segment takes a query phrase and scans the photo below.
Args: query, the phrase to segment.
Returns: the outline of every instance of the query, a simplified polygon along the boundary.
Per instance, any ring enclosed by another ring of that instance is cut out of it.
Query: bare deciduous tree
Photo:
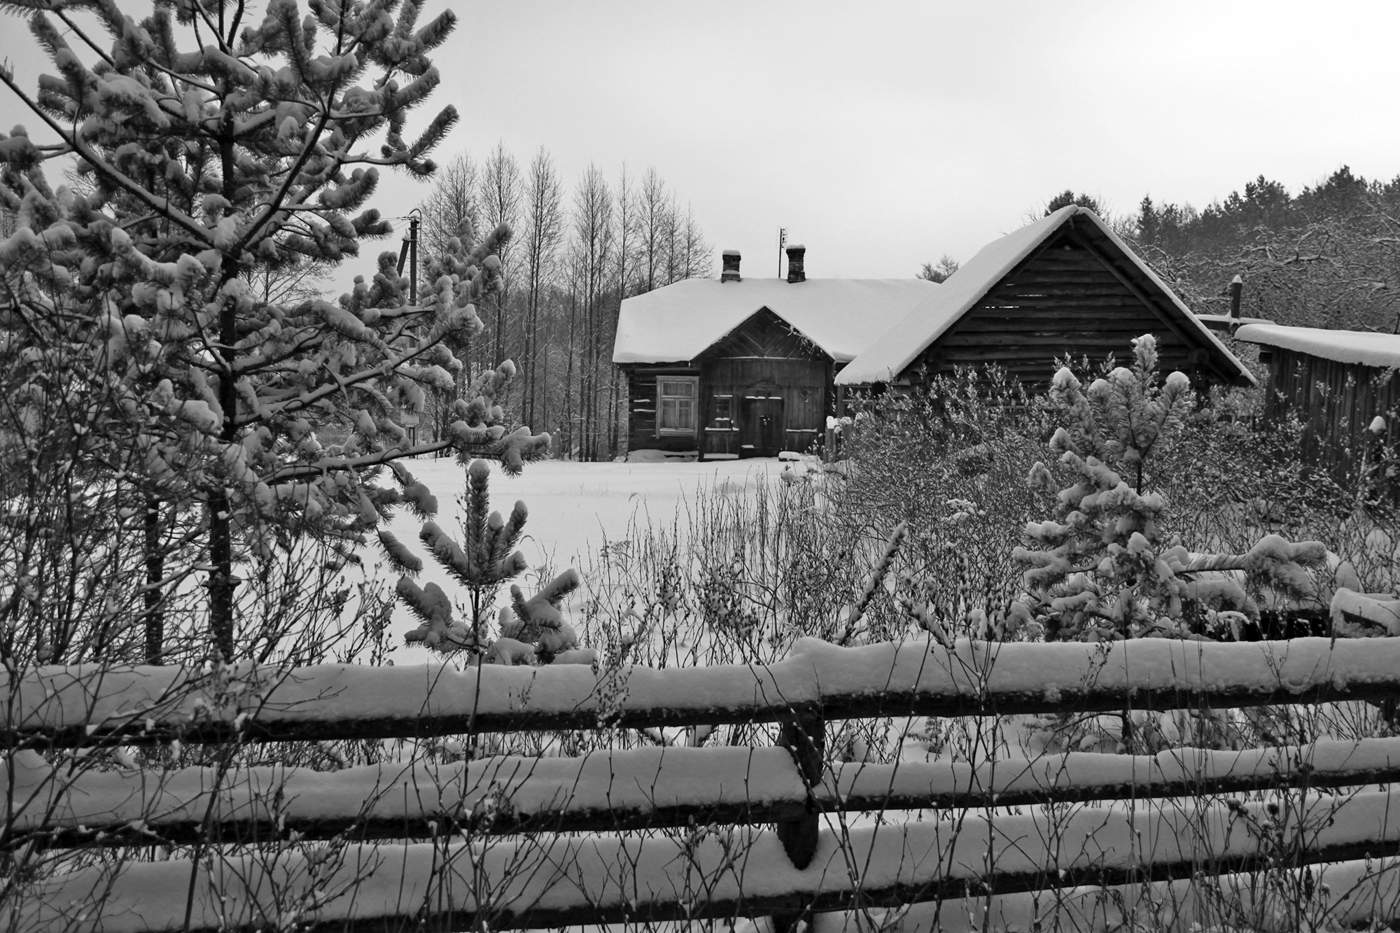
[[[579,182],[574,199],[572,250],[577,279],[576,290],[582,305],[583,329],[579,375],[579,457],[588,460],[596,459],[599,453],[597,422],[599,399],[599,363],[603,340],[604,297],[610,285],[614,233],[613,220],[614,203],[612,193],[601,171],[591,164]]]
[[[535,423],[537,412],[541,423],[548,422],[548,393],[541,391],[540,350],[542,306],[547,290],[557,277],[557,254],[563,238],[562,188],[552,159],[542,146],[531,162],[526,182],[525,197],[525,218],[521,240],[526,290],[524,360],[524,384],[523,417],[526,423]]]
[[[514,230],[518,220],[522,193],[519,167],[514,156],[504,148],[504,142],[499,142],[483,164],[480,185],[481,216],[490,228],[506,227]],[[509,354],[505,331],[507,326],[506,310],[515,280],[513,244],[507,243],[497,251],[500,262],[500,289],[492,298],[488,307],[491,351],[487,356],[492,361],[505,359]]]
[[[458,238],[464,247],[471,248],[480,237],[482,209],[479,188],[479,168],[468,154],[459,154],[439,169],[435,176],[433,187],[419,206],[422,216],[421,240],[423,248],[434,255],[447,251],[451,239]]]
[[[645,292],[667,283],[663,280],[666,261],[666,242],[665,235],[671,207],[671,201],[664,182],[654,168],[649,168],[642,181],[637,208],[640,257],[640,270]]]

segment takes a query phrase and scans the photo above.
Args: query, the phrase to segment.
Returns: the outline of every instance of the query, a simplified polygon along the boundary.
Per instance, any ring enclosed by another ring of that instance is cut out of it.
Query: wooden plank
[[[1129,341],[1141,334],[1128,331],[1117,333],[1110,331],[1069,331],[1058,333],[1037,330],[1031,332],[967,334],[952,335],[940,343],[940,349],[946,352],[954,348],[982,349],[989,348],[1048,347],[1052,349],[1085,346],[1118,348],[1113,352],[1116,358],[1130,358],[1131,348]],[[1178,352],[1178,357],[1185,358],[1184,352]]]
[[[727,335],[708,348],[701,356],[706,360],[733,357],[779,358],[829,360],[829,356],[806,337],[771,310],[763,308],[750,317]]]
[[[920,639],[848,649],[807,641],[798,652],[776,664],[594,672],[581,664],[531,668],[490,665],[459,671],[447,665],[372,667],[328,664],[290,671],[274,668],[227,673],[138,666],[123,669],[45,668],[14,680],[0,671],[1,744],[13,748],[156,743],[179,739],[204,742],[416,738],[480,732],[775,722],[806,707],[820,708],[828,719],[917,714],[954,716],[1134,709],[1168,709],[1384,699],[1400,692],[1400,639],[1335,640],[1304,638],[1262,643],[1214,643],[1143,639],[1105,645],[960,642],[946,647]]]
[[[1024,297],[1052,297],[1064,299],[1117,297],[1132,300],[1131,294],[1108,275],[1101,279],[1087,278],[1077,281],[1070,281],[1063,279],[1048,279],[1042,280],[1019,278],[1014,281],[1008,280],[989,293],[988,298],[1013,302]]]
[[[461,834],[512,834],[524,832],[626,831],[716,823],[750,824],[807,821],[816,813],[978,808],[984,807],[1229,794],[1287,787],[1351,787],[1400,781],[1400,738],[1319,741],[1311,744],[1242,750],[1175,748],[1153,755],[1070,753],[974,765],[958,762],[845,763],[824,771],[800,728],[789,735],[790,748],[680,747],[601,751],[579,758],[489,757],[466,763],[391,763],[323,772],[302,768],[243,767],[221,775],[211,768],[132,772],[55,769],[44,764],[0,771],[21,807],[12,812],[0,845],[6,851],[24,845],[71,847],[279,840],[292,830],[303,839],[419,839]],[[796,758],[811,777],[798,774]]]
[[[428,930],[543,928],[581,924],[680,921],[902,905],[973,895],[1162,881],[1219,873],[1279,870],[1278,851],[1261,843],[1258,827],[1272,823],[1264,802],[1223,805],[1177,801],[1108,809],[1082,808],[1054,814],[965,814],[954,820],[855,828],[821,833],[811,864],[803,870],[788,864],[776,832],[702,827],[677,836],[608,838],[547,836],[510,841],[337,847],[329,860],[318,851],[283,851],[274,862],[261,854],[228,854],[196,864],[186,859],[126,863],[115,873],[102,864],[43,881],[0,907],[0,920],[17,930],[57,927],[85,904],[92,918],[94,891],[105,894],[100,913],[104,932],[254,930],[285,921],[290,905],[310,905],[296,913],[298,930],[398,930],[406,919]],[[1290,801],[1287,867],[1390,856],[1400,848],[1400,794],[1362,793],[1346,798],[1318,797]]]
[[[1178,747],[1150,755],[1121,755],[1077,752],[972,764],[960,762],[901,762],[897,764],[846,763],[826,772],[820,798],[824,811],[880,812],[931,808],[957,810],[994,805],[1005,807],[1126,799],[1187,798],[1283,788],[1328,788],[1355,787],[1400,782],[1400,738],[1321,740],[1314,743],[1239,750]]]
[[[53,847],[267,842],[286,839],[291,831],[300,839],[413,839],[530,832],[622,831],[701,824],[774,823],[808,817],[814,801],[787,748],[670,747],[601,751],[577,758],[502,756],[452,763],[418,761],[354,767],[328,772],[307,768],[245,767],[223,772],[211,767],[134,771],[53,768],[34,752],[22,752],[0,766],[0,775],[14,802],[0,838],[0,850],[29,846]]]
[[[1141,310],[1141,306],[1135,303],[1131,295],[1089,296],[1080,294],[1071,295],[1010,294],[998,293],[983,303],[988,305],[1032,309],[1092,309],[1108,312],[1119,310],[1127,312]]]

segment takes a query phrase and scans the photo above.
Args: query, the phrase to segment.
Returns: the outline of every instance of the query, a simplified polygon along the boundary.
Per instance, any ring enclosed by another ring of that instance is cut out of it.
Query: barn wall
[[[910,370],[915,375],[924,367],[932,373],[949,373],[959,366],[999,365],[1031,386],[1047,386],[1057,358],[1086,356],[1096,364],[1111,354],[1120,361],[1131,360],[1131,339],[1148,332],[1156,336],[1162,368],[1187,372],[1199,385],[1210,382],[1203,337],[1186,338],[1117,276],[1095,250],[1065,231],[1050,241],[1046,248],[1006,276],[986,297],[926,351]]]
[[[1266,403],[1266,417],[1296,416],[1303,425],[1302,454],[1305,460],[1326,465],[1338,482],[1348,486],[1354,484],[1365,452],[1376,440],[1366,429],[1377,414],[1385,417],[1388,428],[1383,441],[1390,447],[1400,438],[1400,388],[1392,370],[1339,362],[1284,348],[1269,348],[1270,385]]]

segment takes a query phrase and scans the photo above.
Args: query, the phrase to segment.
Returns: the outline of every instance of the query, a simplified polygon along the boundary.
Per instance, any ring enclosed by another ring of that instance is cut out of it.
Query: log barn
[[[622,302],[612,360],[624,371],[628,389],[628,451],[659,450],[716,459],[746,456],[776,456],[781,450],[806,451],[824,433],[826,416],[833,411],[833,375],[876,336],[902,318],[939,286],[920,279],[806,279],[804,246],[790,246],[786,279],[741,276],[739,253],[727,250],[720,279],[687,279]]]
[[[985,246],[916,309],[878,338],[835,377],[836,385],[848,388],[886,384],[911,385],[930,375],[949,373],[958,367],[997,364],[1030,387],[1046,387],[1054,371],[1054,361],[1065,356],[1101,361],[1112,354],[1121,360],[1130,354],[1131,339],[1148,332],[1156,335],[1162,369],[1184,371],[1199,389],[1212,384],[1253,384],[1253,375],[1136,254],[1094,212],[1073,204]]]
[[[1400,364],[1400,335],[1277,325],[1270,323],[1247,323],[1235,330],[1235,339],[1258,346],[1260,363],[1267,366],[1269,384],[1265,404],[1265,418],[1296,416],[1302,424],[1302,455],[1306,460],[1326,466],[1341,484],[1354,484],[1364,460],[1384,450],[1395,450],[1400,438],[1400,385],[1395,377]],[[1385,484],[1393,499],[1398,489],[1393,480]]]

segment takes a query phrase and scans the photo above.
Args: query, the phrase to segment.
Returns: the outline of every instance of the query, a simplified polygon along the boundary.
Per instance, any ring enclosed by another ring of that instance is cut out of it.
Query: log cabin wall
[[[1400,438],[1400,390],[1394,370],[1336,361],[1293,350],[1277,347],[1265,347],[1271,378],[1265,406],[1265,418],[1296,416],[1302,425],[1302,455],[1305,460],[1324,465],[1338,483],[1348,488],[1355,486],[1363,457],[1377,440],[1367,429],[1376,415],[1386,418],[1387,430],[1380,440],[1389,448]],[[1388,492],[1393,501],[1400,492],[1400,486],[1392,482]]]
[[[1163,371],[1182,370],[1201,388],[1214,381],[1234,382],[1237,374],[1213,371],[1205,337],[1190,332],[1162,304],[1169,300],[1153,294],[1155,290],[1140,274],[1112,261],[1087,237],[1067,226],[996,284],[985,297],[946,332],[910,368],[908,375],[950,373],[960,366],[999,365],[1031,387],[1047,387],[1057,358],[1086,356],[1096,364],[1111,354],[1119,361],[1131,360],[1131,339],[1150,332],[1156,337]]]
[[[658,379],[665,376],[701,376],[700,369],[681,363],[651,366],[630,365],[622,367],[626,376],[628,395],[628,451],[648,449],[676,452],[694,451],[698,449],[696,435],[660,434],[657,429],[658,413]]]

